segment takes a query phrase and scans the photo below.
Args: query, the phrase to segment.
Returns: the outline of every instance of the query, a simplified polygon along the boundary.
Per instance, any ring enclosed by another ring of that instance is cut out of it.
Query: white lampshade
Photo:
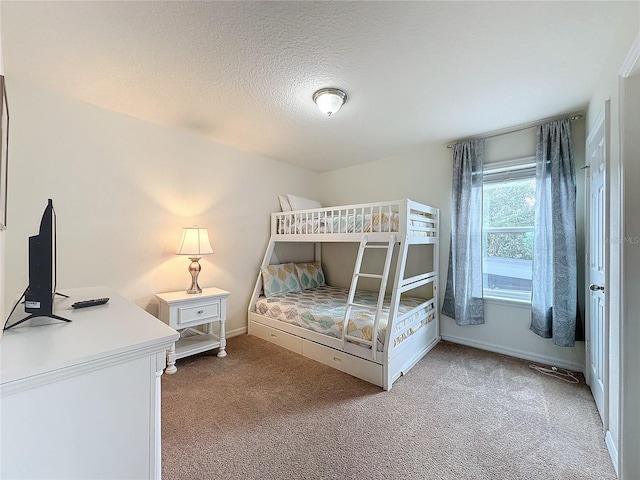
[[[346,93],[341,90],[334,88],[324,88],[314,93],[313,98],[314,101],[322,112],[329,116],[338,111],[345,102],[347,97]]]
[[[181,255],[186,255],[192,257],[199,257],[206,254],[212,254],[213,252],[209,239],[208,230],[205,228],[199,228],[196,226],[188,227],[183,228],[183,233],[181,242],[176,254]]]

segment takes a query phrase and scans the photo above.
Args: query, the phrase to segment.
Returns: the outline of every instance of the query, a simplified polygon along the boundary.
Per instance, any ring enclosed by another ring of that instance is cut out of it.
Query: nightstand
[[[164,373],[172,374],[177,371],[175,364],[176,360],[181,358],[217,348],[219,349],[217,357],[225,357],[227,354],[225,350],[226,344],[225,333],[226,311],[226,302],[230,292],[216,288],[204,288],[200,294],[188,294],[184,291],[155,294],[159,302],[159,318],[171,327],[180,331],[181,337],[167,352],[167,366]],[[218,336],[214,332],[214,323],[219,323]]]

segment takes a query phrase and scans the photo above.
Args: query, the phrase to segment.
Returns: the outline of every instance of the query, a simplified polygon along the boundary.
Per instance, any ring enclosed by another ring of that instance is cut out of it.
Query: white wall
[[[53,198],[57,214],[58,236],[58,289],[106,284],[152,313],[157,312],[153,293],[185,289],[190,285],[189,259],[174,254],[180,239],[182,227],[194,224],[209,228],[215,255],[203,257],[200,286],[216,286],[230,291],[228,328],[230,332],[246,328],[246,310],[269,236],[269,213],[279,210],[277,195],[284,192],[317,196],[317,174],[262,157],[243,153],[187,133],[161,127],[45,91],[13,79],[7,65],[9,98],[11,103],[11,162],[9,196],[9,216],[11,227],[6,236],[6,310],[28,283],[27,238],[36,233],[48,198]]]
[[[449,251],[452,161],[452,151],[443,144],[430,144],[404,154],[362,165],[320,174],[320,182],[323,202],[332,205],[407,198],[441,208],[440,299],[444,294]],[[584,342],[577,342],[575,347],[565,348],[555,346],[551,340],[540,338],[529,330],[530,308],[488,301],[485,310],[485,325],[460,327],[450,318],[441,315],[441,334],[449,340],[541,362],[582,370],[584,365]],[[530,129],[486,140],[486,161],[497,161],[535,155],[535,129]],[[578,122],[573,128],[578,168],[584,164],[584,122]],[[578,191],[578,198],[582,198],[582,193]]]

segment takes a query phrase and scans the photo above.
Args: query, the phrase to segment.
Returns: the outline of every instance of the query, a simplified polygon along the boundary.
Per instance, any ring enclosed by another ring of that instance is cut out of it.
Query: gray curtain
[[[531,331],[544,338],[553,338],[553,342],[559,346],[573,346],[575,341],[577,309],[576,206],[576,186],[570,122],[567,118],[539,126],[537,132],[536,163],[536,198],[533,269]]]
[[[452,196],[452,228],[448,274],[442,313],[454,319],[458,325],[475,325],[484,323],[484,308],[482,294],[483,281],[482,264],[482,203],[484,139],[458,143],[454,145],[454,158]]]

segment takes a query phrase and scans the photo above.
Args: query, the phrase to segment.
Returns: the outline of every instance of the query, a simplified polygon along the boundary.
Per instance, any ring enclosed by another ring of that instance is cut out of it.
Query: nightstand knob
[[[198,316],[199,315],[204,313],[204,310],[200,310],[198,311],[197,312]]]

